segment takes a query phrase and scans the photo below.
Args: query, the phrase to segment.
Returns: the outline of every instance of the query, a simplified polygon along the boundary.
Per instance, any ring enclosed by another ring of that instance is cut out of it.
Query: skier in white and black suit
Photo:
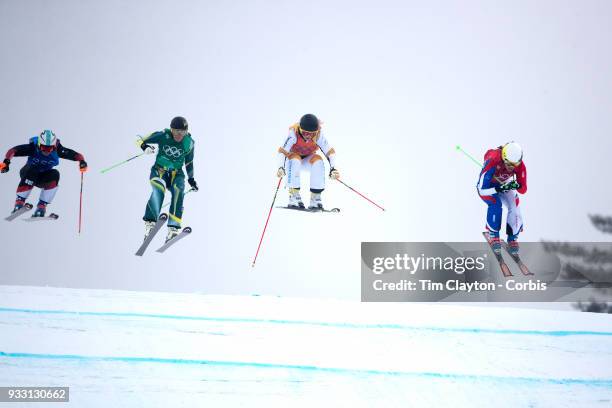
[[[325,187],[325,167],[322,158],[317,152],[319,148],[327,158],[330,164],[329,178],[334,179],[339,179],[339,172],[335,166],[335,150],[331,148],[327,140],[321,131],[321,123],[314,114],[306,114],[296,123],[290,126],[288,136],[283,144],[278,150],[278,159],[279,167],[277,173],[278,177],[288,176],[289,198],[289,207],[305,208],[300,193],[300,174],[302,170],[310,171],[310,192],[311,192],[309,209],[324,209],[321,195]]]

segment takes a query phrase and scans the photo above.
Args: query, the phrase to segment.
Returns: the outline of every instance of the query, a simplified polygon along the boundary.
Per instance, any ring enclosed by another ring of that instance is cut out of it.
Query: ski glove
[[[277,171],[277,177],[281,178],[285,176],[286,174],[286,172],[284,168],[283,167],[279,167],[279,169]]]
[[[81,173],[84,173],[88,171],[88,166],[86,161],[85,160],[81,160],[79,163],[79,169]]]
[[[188,179],[188,182],[194,192],[197,192],[199,189],[197,183],[193,177]]]
[[[7,158],[6,157],[2,163],[0,163],[0,173],[7,173],[9,170],[10,162],[11,161]]]
[[[329,175],[330,178],[334,180],[335,180],[339,179],[340,175],[339,171],[336,169],[332,167],[330,170]]]
[[[143,142],[140,146],[140,147],[146,155],[147,154],[154,154],[155,152],[155,147],[146,143]]]
[[[512,181],[506,184],[499,186],[495,188],[498,193],[504,193],[509,191],[518,189],[520,188],[520,184],[516,181]]]

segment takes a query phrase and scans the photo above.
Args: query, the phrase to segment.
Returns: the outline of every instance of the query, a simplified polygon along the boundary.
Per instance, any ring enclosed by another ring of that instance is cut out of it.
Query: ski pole
[[[172,201],[169,202],[165,204],[161,207],[162,209],[167,207],[170,206],[170,205]],[[187,191],[186,191],[184,195],[186,195],[194,191],[194,190],[195,189],[191,188]]]
[[[255,267],[255,263],[264,237],[271,214],[272,210],[273,210],[275,201],[281,184],[282,178],[283,177],[280,177],[278,183],[269,212],[259,243],[254,259],[252,263],[252,267]]]
[[[79,235],[81,233],[82,217],[82,213],[83,193],[83,186],[84,174],[85,173],[81,172],[81,178],[80,195],[79,214],[79,220],[78,231]]]
[[[127,163],[128,162],[146,154],[147,153],[143,152],[128,159],[102,170],[101,171],[102,174],[107,172],[122,165]]]
[[[364,195],[348,185],[339,179],[335,179],[339,182],[351,190],[374,205],[379,208],[383,211],[385,211],[385,209]]]
[[[339,179],[335,179],[354,192],[374,205],[379,208],[383,211],[385,211],[385,209],[368,198],[343,182]],[[320,146],[317,145],[319,149],[327,159],[330,166],[331,168],[331,163],[330,159]]]
[[[457,145],[456,148],[456,150],[461,152],[462,153],[469,159],[474,163],[481,168],[482,168],[483,164],[481,163],[472,156],[460,147],[462,146]]]

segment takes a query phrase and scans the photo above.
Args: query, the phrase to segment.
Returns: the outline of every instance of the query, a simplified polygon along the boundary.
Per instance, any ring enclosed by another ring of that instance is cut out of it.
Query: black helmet
[[[188,125],[187,121],[184,117],[178,116],[174,118],[173,118],[170,125],[171,129],[182,130],[188,130]]]
[[[319,130],[319,121],[315,115],[311,114],[307,114],[301,117],[300,121],[299,126],[301,130],[313,132]]]

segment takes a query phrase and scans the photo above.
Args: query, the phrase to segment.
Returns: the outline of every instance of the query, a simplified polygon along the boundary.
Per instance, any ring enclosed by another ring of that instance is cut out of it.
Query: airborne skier
[[[162,204],[167,188],[171,194],[171,202],[169,210],[167,242],[179,234],[182,220],[185,183],[185,175],[182,169],[184,165],[187,172],[188,182],[194,192],[198,192],[198,186],[194,178],[194,141],[188,130],[188,124],[186,119],[182,117],[176,117],[171,120],[170,128],[155,132],[139,141],[140,147],[145,153],[155,153],[155,145],[159,145],[155,163],[151,169],[150,178],[150,183],[152,187],[152,193],[146,207],[143,219],[145,223],[145,239],[153,228],[160,214]]]
[[[60,178],[60,172],[54,168],[59,164],[59,159],[65,159],[79,162],[79,170],[83,173],[87,171],[87,165],[82,154],[63,146],[52,130],[44,130],[37,136],[31,138],[28,144],[18,145],[7,151],[4,161],[0,165],[0,173],[7,173],[10,168],[11,160],[15,157],[28,157],[26,164],[20,169],[20,181],[17,188],[17,196],[14,207],[13,213],[22,209],[34,187],[41,188],[41,193],[33,217],[44,217],[48,204],[52,203],[57,191]]]
[[[502,205],[508,209],[506,228],[508,247],[508,252],[512,255],[518,255],[519,251],[518,237],[523,228],[523,221],[519,204],[519,198],[517,193],[523,194],[527,193],[527,178],[526,167],[523,160],[523,150],[517,142],[510,142],[502,146],[487,151],[484,158],[485,163],[481,171],[477,187],[478,192],[481,198],[488,206],[486,222],[486,228],[489,233],[489,243],[496,254],[501,254],[501,247],[500,232],[502,220]]]
[[[279,167],[277,171],[278,178],[288,175],[289,197],[289,207],[296,208],[304,208],[300,192],[300,171],[305,170],[310,171],[310,202],[309,209],[316,210],[323,210],[323,204],[321,195],[325,187],[325,167],[321,156],[316,153],[319,148],[327,158],[331,168],[329,174],[330,179],[339,179],[339,172],[335,167],[335,150],[331,147],[321,131],[321,123],[314,114],[306,114],[296,123],[289,128],[289,133],[283,145],[278,150],[278,159]]]

